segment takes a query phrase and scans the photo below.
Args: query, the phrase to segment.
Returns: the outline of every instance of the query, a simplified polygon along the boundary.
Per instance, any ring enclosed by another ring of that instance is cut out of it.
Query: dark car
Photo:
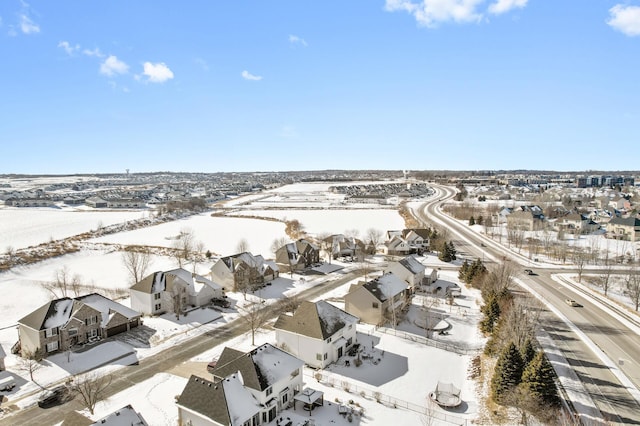
[[[535,273],[530,269],[525,269],[524,272],[528,275],[535,275]]]
[[[42,393],[38,399],[38,406],[42,408],[46,408],[61,404],[66,401],[69,393],[67,388],[64,386],[59,386],[50,390],[46,390]]]

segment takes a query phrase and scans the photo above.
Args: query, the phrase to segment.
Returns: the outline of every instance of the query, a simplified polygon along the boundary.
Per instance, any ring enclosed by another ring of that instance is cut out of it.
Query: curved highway
[[[559,312],[560,317],[546,308],[541,322],[558,348],[562,350],[571,366],[576,372],[602,414],[603,420],[609,424],[640,424],[640,404],[638,400],[640,381],[640,322],[637,316],[628,313],[614,304],[603,301],[567,282],[563,283],[551,277],[555,274],[577,272],[575,269],[549,268],[510,251],[496,242],[472,231],[466,226],[439,211],[442,203],[456,194],[452,188],[434,185],[437,195],[414,212],[421,221],[446,227],[459,253],[463,252],[470,257],[484,259],[485,263],[494,262],[512,262],[516,271],[522,271],[526,268],[535,270],[536,275],[523,274],[517,278],[542,297],[547,304]],[[573,308],[566,303],[567,298],[576,299],[582,306]],[[571,324],[564,321],[563,315]],[[578,329],[572,329],[571,323]],[[613,373],[617,369],[618,375]]]

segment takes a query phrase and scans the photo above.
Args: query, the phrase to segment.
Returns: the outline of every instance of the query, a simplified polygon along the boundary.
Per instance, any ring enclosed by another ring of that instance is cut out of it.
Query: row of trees
[[[528,417],[532,415],[542,422],[548,422],[557,416],[560,402],[555,382],[555,374],[543,351],[534,349],[535,333],[541,309],[538,303],[529,298],[515,298],[510,290],[516,271],[509,265],[504,263],[490,270],[478,259],[473,262],[464,262],[459,272],[460,279],[471,286],[480,289],[484,303],[481,309],[483,316],[479,326],[481,331],[490,337],[485,347],[485,355],[497,359],[494,371],[490,381],[491,397],[495,403],[516,408],[520,413],[523,424],[528,424]]]

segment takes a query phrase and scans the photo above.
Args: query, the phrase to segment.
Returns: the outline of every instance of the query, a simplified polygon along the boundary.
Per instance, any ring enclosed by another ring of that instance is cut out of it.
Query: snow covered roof
[[[148,424],[140,414],[135,411],[131,405],[128,405],[91,424],[91,426],[147,426]]]
[[[242,385],[239,374],[233,373],[218,384],[199,377],[192,375],[177,401],[177,405],[198,413],[207,418],[219,424],[230,425],[241,425],[261,410],[258,403],[248,390]]]
[[[116,312],[128,319],[139,317],[141,314],[129,308],[103,296],[96,293],[90,294],[76,298],[75,300],[85,304],[101,312],[102,316],[102,321],[101,326],[106,327],[112,312]]]
[[[280,315],[273,328],[280,329],[313,338],[324,340],[332,336],[337,332],[349,324],[354,324],[358,322],[358,318],[336,307],[325,301],[319,301],[315,303],[308,301],[303,301],[293,315],[284,314]]]
[[[266,261],[262,255],[253,255],[249,252],[245,252],[234,255],[225,257],[220,259],[229,269],[230,271],[234,272],[237,267],[240,263],[244,263],[251,267],[256,269],[260,274],[264,274],[265,270],[269,267],[276,272],[279,268],[274,261]]]
[[[164,272],[160,271],[152,273],[139,282],[133,285],[130,289],[150,294],[157,293],[164,291],[171,291],[176,279],[180,280],[187,287],[187,291],[192,295],[196,294],[201,290],[203,285],[211,287],[214,289],[221,290],[221,286],[203,276],[189,272],[183,268],[175,269]]]
[[[278,381],[291,375],[293,371],[301,367],[305,362],[272,345],[267,343],[247,353],[243,353],[229,347],[225,347],[212,374],[216,377],[221,378],[225,378],[237,372],[240,372],[245,386],[258,391],[262,391]]]
[[[408,284],[391,272],[389,272],[377,278],[364,284],[363,287],[370,291],[376,298],[382,302],[401,293],[408,288]]]
[[[415,256],[407,256],[399,261],[399,264],[406,268],[410,272],[415,275],[425,271],[425,266],[420,262],[419,262]]]
[[[129,319],[140,316],[139,313],[118,303],[96,293],[93,293],[88,295],[75,298],[76,299],[64,298],[54,300],[44,305],[18,321],[19,324],[26,326],[35,330],[43,330],[58,327],[63,327],[82,306],[86,305],[101,313],[102,321],[101,325],[105,328],[113,312],[117,312]]]

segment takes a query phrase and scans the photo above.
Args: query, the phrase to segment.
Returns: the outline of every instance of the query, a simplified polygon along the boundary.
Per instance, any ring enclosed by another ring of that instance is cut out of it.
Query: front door
[[[338,358],[342,357],[343,353],[343,348],[342,346],[338,348]]]
[[[274,406],[269,410],[268,417],[268,421],[271,422],[276,416],[276,407]]]

